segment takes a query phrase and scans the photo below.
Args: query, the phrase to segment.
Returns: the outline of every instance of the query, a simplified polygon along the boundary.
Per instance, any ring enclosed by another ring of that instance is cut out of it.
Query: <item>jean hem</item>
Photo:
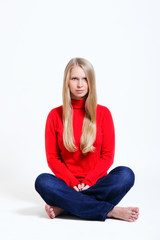
[[[106,211],[102,218],[102,221],[105,221],[106,219],[106,217],[111,210],[116,206],[112,205],[111,206],[107,212]]]

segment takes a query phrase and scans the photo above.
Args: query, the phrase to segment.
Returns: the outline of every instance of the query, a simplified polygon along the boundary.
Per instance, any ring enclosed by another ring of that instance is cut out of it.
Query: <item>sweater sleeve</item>
[[[55,175],[57,177],[63,180],[68,186],[72,187],[78,184],[79,184],[79,182],[75,177],[69,170],[62,159],[61,155],[60,154],[60,150],[58,144],[57,138],[57,134],[55,130],[55,114],[52,110],[48,115],[46,122],[45,129],[45,147],[47,162],[49,167]]]
[[[108,170],[111,166],[113,163],[115,151],[115,132],[114,125],[111,113],[110,113],[109,109],[105,107],[105,112],[104,117],[102,123],[102,134],[103,132],[102,140],[101,153],[99,161],[97,163],[94,168],[88,174],[83,181],[83,183],[84,183],[90,186],[90,187],[96,183],[99,178],[106,175]]]

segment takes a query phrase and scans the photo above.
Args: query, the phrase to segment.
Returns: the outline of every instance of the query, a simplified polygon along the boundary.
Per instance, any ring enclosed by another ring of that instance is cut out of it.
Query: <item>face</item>
[[[69,86],[71,97],[72,99],[79,100],[85,98],[85,97],[88,92],[88,81],[86,75],[84,71],[81,67],[77,66],[73,68],[72,68],[69,81]]]

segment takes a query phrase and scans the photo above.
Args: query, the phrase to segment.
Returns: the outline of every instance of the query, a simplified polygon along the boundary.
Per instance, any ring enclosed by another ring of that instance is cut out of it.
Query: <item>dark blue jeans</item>
[[[72,188],[67,185],[63,180],[58,178],[54,175],[47,173],[40,174],[37,178],[35,182],[35,188],[42,198],[46,203],[52,206],[57,206],[63,209],[72,215],[74,215],[85,219],[105,221],[108,213],[113,209],[115,205],[119,203],[120,201],[134,184],[135,176],[132,170],[127,167],[122,166],[114,168],[107,176],[102,177],[92,186],[86,190],[83,190],[79,192]]]

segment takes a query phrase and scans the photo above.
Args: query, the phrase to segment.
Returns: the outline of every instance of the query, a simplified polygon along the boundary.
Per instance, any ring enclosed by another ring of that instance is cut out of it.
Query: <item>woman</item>
[[[50,111],[47,118],[45,129],[45,146],[48,165],[54,174],[43,173],[38,176],[35,183],[35,187],[38,192],[46,203],[45,209],[50,218],[53,218],[64,212],[86,219],[105,221],[105,219],[110,217],[132,222],[138,219],[139,211],[138,207],[131,207],[125,208],[116,206],[134,184],[134,173],[130,168],[122,166],[117,167],[108,173],[107,172],[113,163],[115,150],[115,139],[114,126],[111,114],[107,107],[97,104],[96,86],[94,70],[92,64],[84,58],[74,58],[70,60],[65,69],[63,87],[63,105],[55,108]]]

